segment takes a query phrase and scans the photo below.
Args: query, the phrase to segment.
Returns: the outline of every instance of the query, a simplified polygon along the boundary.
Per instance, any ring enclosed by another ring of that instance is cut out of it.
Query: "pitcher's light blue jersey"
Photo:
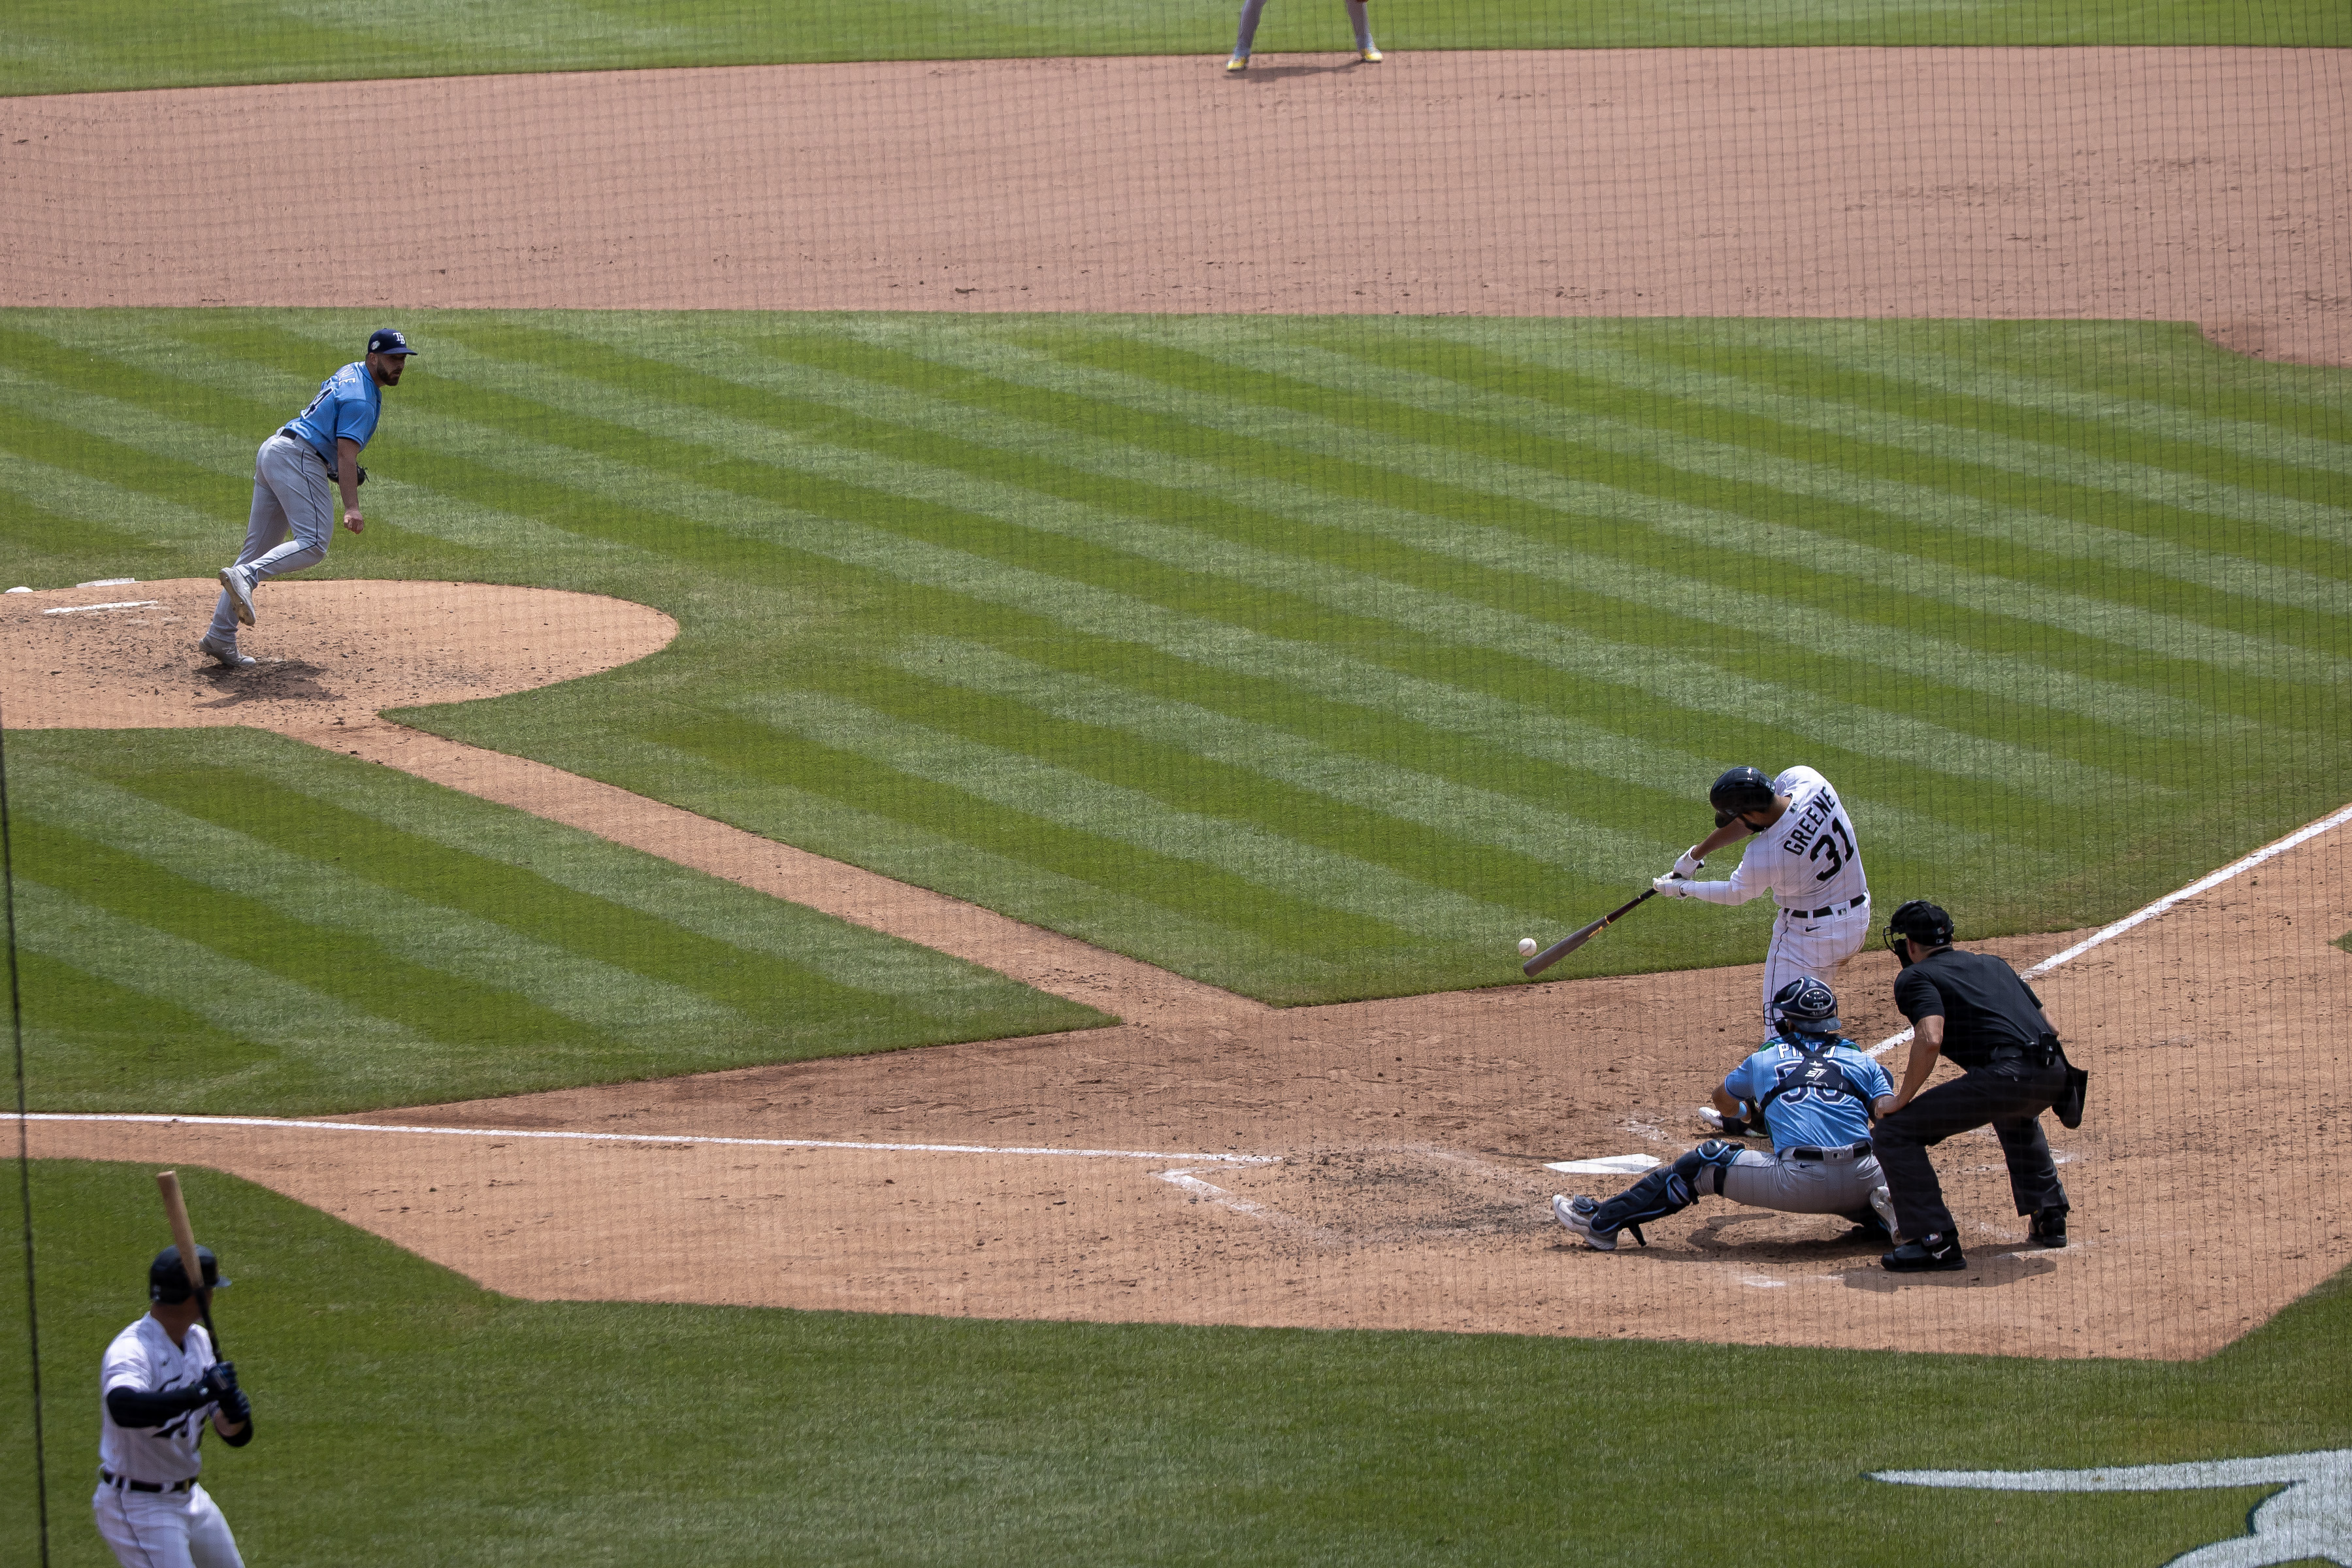
[[[363,449],[376,426],[381,413],[381,392],[363,362],[354,362],[341,368],[324,383],[316,397],[287,425],[324,458],[331,470],[335,467],[339,438],[349,438]]]
[[[1895,1092],[1884,1067],[1843,1041],[1827,1054],[1843,1070],[1849,1083],[1864,1094],[1864,1100],[1796,1088],[1773,1100],[1766,1116],[1776,1148],[1846,1146],[1872,1136],[1866,1102]],[[1786,1074],[1803,1065],[1804,1056],[1796,1047],[1777,1037],[1746,1059],[1725,1079],[1727,1092],[1750,1103],[1759,1102]]]

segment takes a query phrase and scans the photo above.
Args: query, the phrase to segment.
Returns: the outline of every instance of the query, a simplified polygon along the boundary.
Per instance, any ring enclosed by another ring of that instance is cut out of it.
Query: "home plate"
[[[1564,1173],[1580,1174],[1639,1174],[1659,1165],[1659,1159],[1647,1153],[1635,1152],[1621,1155],[1546,1163],[1545,1169]]]

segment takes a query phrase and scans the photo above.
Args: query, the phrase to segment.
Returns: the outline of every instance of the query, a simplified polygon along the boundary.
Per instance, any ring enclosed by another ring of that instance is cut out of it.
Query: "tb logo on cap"
[[[378,353],[406,356],[415,352],[408,346],[403,334],[396,330],[382,329],[373,332],[368,342],[367,352],[371,353]]]

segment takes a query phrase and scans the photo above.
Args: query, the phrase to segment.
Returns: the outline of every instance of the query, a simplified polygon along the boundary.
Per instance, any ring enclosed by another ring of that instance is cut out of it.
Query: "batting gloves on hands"
[[[205,1370],[203,1387],[218,1405],[220,1413],[232,1426],[244,1424],[250,1416],[250,1403],[238,1385],[233,1363],[220,1361]]]
[[[1679,898],[1688,896],[1688,889],[1691,884],[1687,879],[1677,876],[1654,878],[1653,884],[1654,890],[1660,894]]]
[[[1685,879],[1695,879],[1706,862],[1696,856],[1696,846],[1693,846],[1675,860],[1672,868],[1673,875]]]

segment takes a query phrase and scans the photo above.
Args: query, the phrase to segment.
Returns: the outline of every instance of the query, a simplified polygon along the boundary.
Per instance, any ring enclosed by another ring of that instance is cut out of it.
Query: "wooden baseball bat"
[[[1528,960],[1523,965],[1523,973],[1531,978],[1584,944],[1612,924],[1656,894],[1656,889],[1651,888],[1601,918],[1591,922]]]
[[[220,1340],[209,1313],[210,1289],[205,1286],[192,1226],[175,1171],[160,1172],[156,1178],[184,1273],[187,1276],[216,1359],[224,1356]]]

